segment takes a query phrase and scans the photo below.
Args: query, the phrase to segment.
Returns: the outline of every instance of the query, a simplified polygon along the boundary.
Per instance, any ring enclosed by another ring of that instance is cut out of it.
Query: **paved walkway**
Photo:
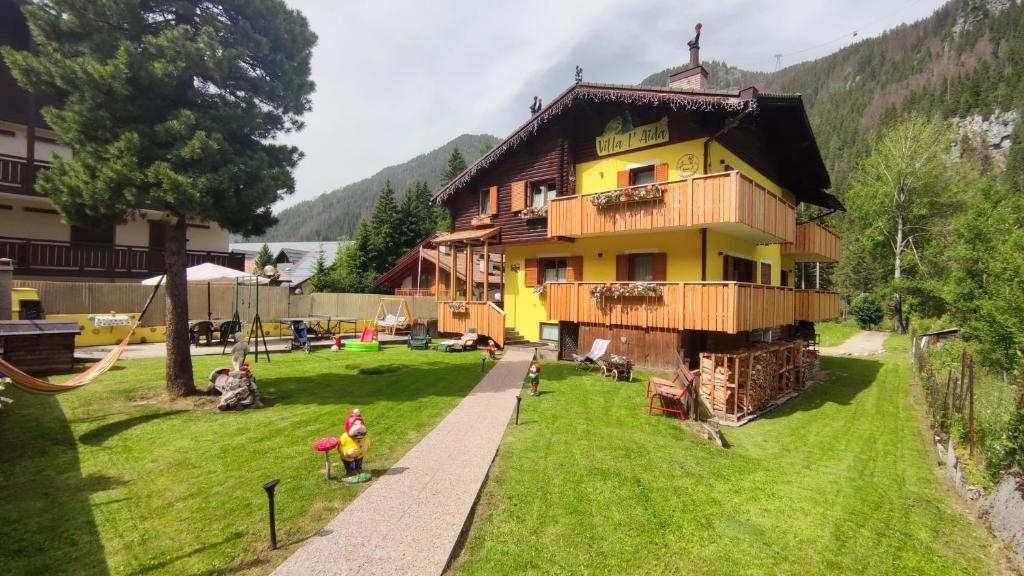
[[[838,346],[830,347],[822,347],[819,354],[831,356],[862,356],[878,354],[884,352],[884,343],[890,334],[889,332],[877,331],[862,331],[854,335]]]
[[[509,349],[503,358],[443,421],[385,474],[379,478],[319,533],[311,538],[273,573],[278,576],[405,575],[440,575],[445,568],[487,474],[515,406],[515,396],[520,392],[533,351]],[[353,539],[351,530],[357,525],[361,533]]]

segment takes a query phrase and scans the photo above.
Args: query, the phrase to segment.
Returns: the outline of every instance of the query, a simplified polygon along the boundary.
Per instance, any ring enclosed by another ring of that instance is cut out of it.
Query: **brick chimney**
[[[669,87],[686,90],[701,91],[707,89],[709,75],[707,71],[700,63],[700,58],[699,53],[700,49],[699,42],[702,26],[699,22],[695,27],[695,37],[688,42],[690,57],[689,67],[682,71],[672,75],[669,79]]]
[[[12,301],[13,295],[13,265],[12,260],[4,258],[0,258],[0,321],[8,320],[12,320],[12,311],[13,305]]]

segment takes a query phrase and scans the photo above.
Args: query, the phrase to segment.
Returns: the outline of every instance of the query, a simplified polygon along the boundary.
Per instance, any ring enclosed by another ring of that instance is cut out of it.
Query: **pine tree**
[[[325,256],[321,245],[318,250],[317,257],[314,264],[314,271],[310,278],[310,285],[313,292],[323,292],[327,290],[330,283],[330,270],[326,265]]]
[[[1011,145],[1008,152],[1007,163],[1004,177],[1011,188],[1017,191],[1017,193],[1024,195],[1024,118],[1019,118],[1016,123],[1011,138]]]
[[[370,227],[373,233],[373,238],[371,256],[371,269],[379,273],[388,270],[403,252],[401,244],[399,217],[398,208],[390,181],[386,180],[380,192],[373,211],[370,216]]]
[[[449,156],[448,163],[446,170],[442,173],[440,185],[442,187],[446,186],[465,170],[467,166],[466,162],[459,149],[458,146],[454,146],[451,155]]]
[[[421,242],[433,233],[436,229],[436,215],[434,207],[431,202],[431,191],[425,182],[419,181],[413,183],[406,192],[399,210],[399,217],[401,245],[403,252],[407,251]]]
[[[243,2],[224,0],[151,0],[143,3],[114,0],[51,0],[23,5],[36,49],[32,52],[3,48],[3,56],[20,85],[31,91],[52,96],[62,105],[43,108],[43,115],[63,143],[75,151],[72,160],[54,159],[52,168],[38,174],[37,188],[49,196],[68,223],[86,226],[124,222],[146,208],[167,214],[166,261],[167,334],[166,383],[171,397],[195,393],[189,345],[186,269],[186,232],[190,221],[208,220],[244,237],[258,235],[274,222],[270,206],[295,188],[291,172],[301,155],[297,148],[276,142],[276,135],[301,128],[301,115],[311,107],[310,59],[316,39],[303,15],[280,0]]]
[[[268,265],[273,264],[273,256],[267,243],[263,243],[254,260],[253,272],[257,274],[262,274],[263,269]]]
[[[375,247],[374,233],[365,219],[359,226],[354,243],[346,249],[340,270],[340,289],[345,292],[362,293],[369,292],[373,281],[379,273],[373,263]]]

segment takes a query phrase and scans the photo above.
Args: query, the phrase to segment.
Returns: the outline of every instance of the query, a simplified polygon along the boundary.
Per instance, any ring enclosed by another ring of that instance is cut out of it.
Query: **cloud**
[[[858,37],[928,15],[941,4],[938,0],[917,0],[894,7],[883,0],[862,0],[855,4],[841,0],[750,2],[735,0],[701,0],[685,3],[653,0],[479,1],[416,1],[288,0],[290,5],[302,11],[319,37],[312,64],[317,89],[304,131],[284,138],[307,154],[297,170],[297,193],[281,206],[321,194],[436,147],[463,133],[491,133],[503,137],[529,117],[528,106],[534,94],[548,102],[571,84],[576,63],[584,67],[586,80],[634,84],[650,73],[687,61],[685,41],[692,36],[694,23],[703,21],[702,56],[754,69],[773,69],[775,53],[785,53],[834,42],[784,59],[784,65],[826,54],[852,41],[852,27],[878,20]]]

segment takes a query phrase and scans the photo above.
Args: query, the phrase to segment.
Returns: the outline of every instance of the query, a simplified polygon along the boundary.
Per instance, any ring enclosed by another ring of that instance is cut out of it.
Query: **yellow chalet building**
[[[557,343],[562,357],[589,349],[595,338],[612,339],[612,353],[627,352],[642,367],[674,367],[680,347],[691,360],[701,351],[730,349],[752,341],[795,335],[798,325],[836,318],[839,313],[839,294],[793,287],[797,262],[833,262],[839,259],[839,238],[816,221],[797,222],[796,207],[805,202],[831,211],[844,208],[827,190],[831,184],[799,95],[768,94],[751,87],[734,93],[710,90],[694,41],[689,68],[673,76],[667,89],[576,82],[433,197],[450,210],[454,231],[433,240],[449,259],[472,258],[475,253],[500,251],[505,256],[505,289],[500,301],[472,301],[485,277],[437,286],[439,332],[458,333],[473,327],[502,345],[514,339]]]

